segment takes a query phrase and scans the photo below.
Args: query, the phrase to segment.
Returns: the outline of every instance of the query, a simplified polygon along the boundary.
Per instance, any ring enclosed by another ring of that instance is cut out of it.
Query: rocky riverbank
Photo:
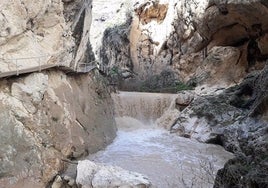
[[[224,168],[218,172],[214,187],[265,187],[268,185],[266,172],[268,168],[268,153],[267,100],[267,71],[268,65],[262,71],[256,72],[250,75],[239,85],[224,90],[219,94],[214,94],[198,97],[183,110],[177,118],[177,122],[171,127],[171,132],[175,132],[180,135],[194,138],[202,142],[222,145],[226,150],[234,153],[236,157],[227,162]]]

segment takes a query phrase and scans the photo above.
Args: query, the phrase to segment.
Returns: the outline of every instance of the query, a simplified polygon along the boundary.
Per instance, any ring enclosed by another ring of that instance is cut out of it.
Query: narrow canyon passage
[[[161,188],[180,187],[190,186],[207,188],[213,186],[213,179],[218,169],[223,167],[224,163],[233,156],[219,146],[200,143],[194,140],[180,137],[174,134],[170,134],[167,130],[164,129],[155,121],[163,115],[164,111],[171,107],[176,95],[168,94],[160,94],[128,92],[121,92],[113,96],[116,108],[116,120],[118,128],[117,137],[112,144],[108,146],[105,150],[90,156],[91,160],[111,165],[119,166],[127,170],[139,172],[147,176],[154,186]]]

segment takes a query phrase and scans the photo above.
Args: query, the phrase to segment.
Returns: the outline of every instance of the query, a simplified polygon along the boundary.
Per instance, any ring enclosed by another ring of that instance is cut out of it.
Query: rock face
[[[96,164],[88,160],[83,160],[85,161],[79,161],[77,168],[77,175],[76,182],[81,185],[82,185],[82,188],[92,187],[93,188],[99,188],[103,187],[112,188],[122,187],[141,188],[147,188],[151,187],[151,184],[147,178],[140,174],[128,171],[125,170],[119,167],[107,166],[102,165],[100,164]]]
[[[201,85],[206,84],[213,85],[217,84],[225,87],[240,82],[245,76],[249,72],[262,69],[265,65],[263,60],[267,58],[266,41],[266,32],[268,25],[267,19],[268,12],[267,3],[261,0],[251,1],[234,0],[226,1],[219,0],[215,1],[203,0],[204,1],[189,0],[178,1],[176,0],[168,1],[164,0],[156,1],[141,1],[136,2],[133,6],[134,15],[126,23],[115,26],[106,30],[103,39],[103,45],[101,49],[101,62],[110,70],[110,75],[120,80],[128,86],[137,81],[136,85],[140,85],[145,80],[151,80],[152,76],[159,75],[164,71],[171,71],[179,81],[195,85]],[[112,35],[117,41],[111,41]]]
[[[34,185],[38,186],[34,182],[47,183],[60,171],[64,170],[67,164],[64,160],[71,160],[80,158],[98,150],[102,148],[113,140],[116,131],[115,124],[113,117],[113,105],[110,97],[101,77],[96,74],[88,75],[66,76],[63,72],[52,71],[45,73],[36,73],[17,79],[9,79],[5,81],[1,81],[1,88],[0,97],[1,101],[0,116],[1,161],[0,170],[1,176],[0,185],[20,185],[20,187]]]
[[[68,75],[55,69],[38,73],[34,73],[16,78],[2,78],[0,86],[0,153],[0,184],[4,187],[45,187],[59,173],[65,170],[68,165],[67,161],[78,159],[102,148],[111,142],[115,136],[116,129],[113,114],[113,104],[104,80],[97,71],[82,75]],[[95,58],[92,52],[89,38],[90,32],[92,0],[65,0],[41,1],[15,0],[11,2],[5,0],[0,2],[0,72],[12,71],[47,64],[60,64],[73,69],[79,68],[79,64],[90,63]]]
[[[240,85],[230,88],[218,94],[197,97],[177,116],[177,122],[171,128],[171,132],[175,132],[181,136],[194,138],[202,142],[217,144],[221,145],[228,151],[235,153],[236,157],[228,162],[223,169],[218,172],[214,187],[268,187],[267,179],[268,159],[268,151],[267,112],[267,75],[268,65],[264,69],[248,76],[244,80]]]
[[[268,65],[264,69],[258,73],[248,76],[238,89],[233,100],[232,105],[247,111],[247,117],[240,122],[236,122],[231,126],[225,129],[221,137],[226,148],[236,153],[237,157],[227,163],[224,168],[218,172],[214,187],[232,187],[236,186],[245,187],[267,187],[268,183],[267,181],[268,177],[267,173],[268,167],[268,146],[267,111],[267,75]]]
[[[223,133],[222,137],[224,141],[225,147],[230,149],[230,152],[233,148],[235,151],[236,157],[230,160],[225,164],[224,168],[218,171],[217,176],[215,180],[214,188],[227,187],[267,187],[268,184],[267,179],[268,161],[267,156],[268,152],[267,129],[267,122],[259,121],[252,119],[248,119],[242,123],[236,123],[232,126],[228,127]]]
[[[42,2],[40,1],[24,1],[16,0],[11,2],[6,0],[0,2],[1,11],[0,18],[1,27],[0,32],[0,71],[2,72],[19,69],[23,69],[44,64],[59,63],[76,68],[78,62],[89,62],[93,57],[89,55],[91,49],[89,41],[90,26],[91,20],[91,0],[80,0],[76,1],[70,0],[59,0]]]

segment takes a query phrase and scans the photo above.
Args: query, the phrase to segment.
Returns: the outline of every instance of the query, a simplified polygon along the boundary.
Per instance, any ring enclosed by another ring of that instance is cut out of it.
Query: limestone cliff
[[[30,73],[17,76],[0,78],[0,187],[46,187],[54,178],[58,174],[65,170],[70,161],[78,159],[98,150],[110,143],[115,136],[116,129],[113,114],[113,104],[104,78],[96,70],[83,74],[73,72],[69,74],[56,68],[36,73]],[[75,70],[81,63],[90,63],[95,58],[92,52],[89,38],[91,19],[91,0],[57,0],[39,1],[17,0],[11,1],[5,0],[0,2],[0,72],[4,72],[46,64],[60,64]]]
[[[163,71],[167,72],[171,75],[175,75],[176,79],[194,86],[199,85],[204,85],[226,87],[232,85],[241,81],[248,72],[264,68],[264,61],[267,57],[266,45],[267,41],[266,37],[268,24],[267,19],[267,2],[258,0],[251,1],[231,0],[227,1],[215,0],[204,0],[200,1],[192,0],[184,0],[180,1],[176,0],[168,1],[164,0],[156,1],[151,1],[137,1],[133,6],[133,15],[131,21],[123,25],[107,29],[103,39],[103,47],[101,55],[103,59],[103,63],[106,63],[105,59],[109,59],[108,69],[110,69],[112,75],[116,69],[119,76],[128,84],[138,81],[137,86],[142,81],[150,79],[155,75],[160,75]],[[125,47],[117,51],[117,44],[121,44]],[[114,42],[110,40],[111,36],[118,39]]]
[[[89,56],[91,47],[89,42],[89,38],[91,18],[91,0],[83,0],[75,1],[71,0],[41,1],[18,0],[12,1],[5,0],[0,3],[1,14],[0,12],[0,21],[1,25],[0,32],[0,72],[26,68],[41,64],[52,64],[58,63],[76,68],[78,62],[85,62],[94,58]]]

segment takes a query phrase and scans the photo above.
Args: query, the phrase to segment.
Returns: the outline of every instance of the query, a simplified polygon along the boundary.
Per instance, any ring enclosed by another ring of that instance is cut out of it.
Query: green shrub
[[[187,84],[181,83],[183,82],[179,82],[177,83],[176,84],[176,91],[192,90],[194,89],[194,87]]]

